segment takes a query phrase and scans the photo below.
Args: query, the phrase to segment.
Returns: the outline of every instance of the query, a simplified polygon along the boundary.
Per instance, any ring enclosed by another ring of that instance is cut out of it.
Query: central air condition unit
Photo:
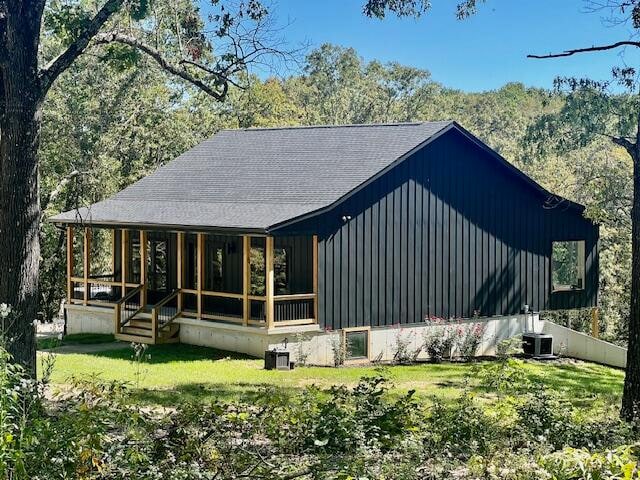
[[[525,355],[532,358],[539,359],[545,359],[556,358],[553,354],[553,338],[551,334],[537,333],[523,333],[522,338],[522,347]]]
[[[267,370],[290,370],[292,367],[292,362],[290,362],[290,354],[288,351],[267,350],[265,353],[265,359],[264,368]]]

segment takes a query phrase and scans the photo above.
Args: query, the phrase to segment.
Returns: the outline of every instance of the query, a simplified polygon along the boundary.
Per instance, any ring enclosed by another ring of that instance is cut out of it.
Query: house
[[[258,355],[286,341],[307,349],[313,363],[332,364],[332,338],[344,338],[354,359],[390,358],[398,328],[417,336],[435,317],[459,322],[478,321],[491,325],[493,341],[528,328],[526,312],[596,306],[598,285],[598,228],[583,216],[584,207],[551,194],[455,122],[414,123],[223,130],[141,180],[104,201],[55,216],[50,220],[67,228],[68,277],[67,322],[68,331],[114,332],[119,339],[152,343],[181,341]]]

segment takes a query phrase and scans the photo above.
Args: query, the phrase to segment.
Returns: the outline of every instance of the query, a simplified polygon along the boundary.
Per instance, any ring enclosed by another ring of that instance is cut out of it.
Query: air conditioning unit
[[[555,358],[553,354],[553,336],[549,334],[539,333],[523,333],[522,338],[522,346],[524,354],[529,357],[537,359],[546,359]]]
[[[290,354],[288,351],[268,350],[265,353],[265,361],[264,366],[265,370],[290,370],[292,367],[292,362],[290,362]]]

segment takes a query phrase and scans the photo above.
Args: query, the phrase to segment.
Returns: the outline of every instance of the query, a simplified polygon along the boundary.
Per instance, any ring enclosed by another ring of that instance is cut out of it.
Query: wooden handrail
[[[159,308],[164,306],[164,305],[177,296],[180,291],[179,289],[174,289],[173,291],[161,300],[161,301],[154,305],[153,309]]]
[[[292,294],[274,295],[274,301],[299,300],[310,300],[315,299],[316,295],[317,294],[311,293],[309,294]]]
[[[140,285],[116,302],[116,304],[121,304],[127,301],[142,289],[142,285]]]
[[[151,313],[151,329],[154,339],[157,339],[159,329],[163,329],[172,324],[175,319],[182,314],[180,309],[176,307],[176,313],[165,322],[159,325],[159,316],[162,312],[162,308],[166,306],[166,304],[175,298],[177,298],[181,292],[181,289],[175,289],[153,307]]]
[[[140,285],[126,295],[120,299],[115,303],[114,310],[114,332],[116,335],[120,333],[122,326],[132,319],[137,314],[144,309],[144,305],[142,305],[135,311],[127,316],[123,321],[121,317],[122,315],[122,306],[137,294],[141,292],[142,286]]]

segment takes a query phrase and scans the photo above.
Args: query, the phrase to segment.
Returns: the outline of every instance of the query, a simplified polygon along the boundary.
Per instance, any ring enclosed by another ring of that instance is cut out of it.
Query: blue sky
[[[389,17],[384,20],[366,18],[362,13],[363,0],[274,0],[272,7],[280,24],[290,23],[282,33],[290,43],[309,41],[312,47],[326,42],[353,47],[367,60],[395,61],[429,70],[435,80],[449,87],[472,91],[482,91],[498,88],[511,80],[521,82],[529,86],[551,87],[555,76],[588,76],[595,79],[607,79],[612,65],[640,65],[640,55],[631,49],[625,51],[622,59],[619,52],[598,53],[553,60],[533,60],[525,58],[527,53],[546,53],[560,51],[566,48],[581,47],[629,38],[632,33],[629,26],[613,26],[603,21],[604,13],[586,13],[584,0],[487,0],[475,17],[462,21],[455,20],[456,0],[432,0],[433,6],[430,12],[418,19]]]

